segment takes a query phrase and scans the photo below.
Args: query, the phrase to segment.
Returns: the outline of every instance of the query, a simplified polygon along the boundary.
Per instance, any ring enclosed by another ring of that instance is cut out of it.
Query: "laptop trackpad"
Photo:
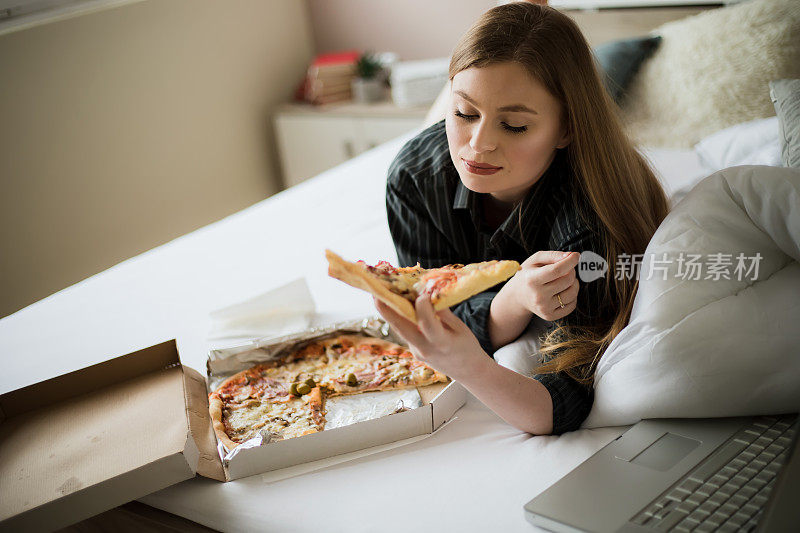
[[[696,440],[670,433],[666,433],[657,440],[634,457],[630,462],[651,468],[660,471],[665,471],[669,470],[702,443]]]

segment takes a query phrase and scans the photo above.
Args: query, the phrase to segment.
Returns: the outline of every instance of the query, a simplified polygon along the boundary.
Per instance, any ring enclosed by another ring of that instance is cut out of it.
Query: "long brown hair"
[[[655,231],[668,212],[668,203],[665,193],[648,165],[624,132],[618,109],[603,86],[588,44],[577,26],[569,17],[550,7],[518,2],[495,7],[486,12],[460,40],[452,56],[449,69],[450,80],[461,70],[504,62],[518,62],[561,103],[564,122],[573,139],[564,150],[575,183],[576,201],[586,222],[595,220],[605,247],[605,258],[609,266],[605,288],[605,301],[611,304],[615,314],[601,323],[584,327],[560,325],[544,339],[540,351],[546,362],[535,371],[545,373],[563,371],[581,383],[592,384],[597,361],[613,339],[628,323],[639,280],[614,275],[615,258],[622,254],[642,254]]]

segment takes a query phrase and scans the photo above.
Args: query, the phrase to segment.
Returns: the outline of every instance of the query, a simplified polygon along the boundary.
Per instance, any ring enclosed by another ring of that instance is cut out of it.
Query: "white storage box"
[[[425,60],[401,62],[393,65],[390,80],[392,91],[392,98],[395,104],[402,107],[430,104],[434,101],[449,78],[449,57]]]

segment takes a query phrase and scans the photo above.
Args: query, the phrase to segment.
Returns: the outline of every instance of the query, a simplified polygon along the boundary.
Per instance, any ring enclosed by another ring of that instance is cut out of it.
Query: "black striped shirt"
[[[564,151],[559,150],[552,164],[505,220],[493,230],[483,218],[482,195],[469,190],[461,182],[450,156],[444,124],[443,120],[420,133],[403,147],[389,168],[386,200],[389,226],[401,267],[418,263],[426,269],[456,263],[464,264],[496,259],[510,259],[522,262],[538,250],[589,251],[605,256],[596,224],[589,224],[580,217],[574,186]],[[564,373],[533,375],[547,388],[553,400],[553,433],[558,434],[578,428],[589,412],[593,397],[592,388],[581,385]],[[499,285],[454,307],[453,312],[466,323],[489,355],[494,351],[488,334],[488,320],[491,301],[500,289]],[[605,278],[587,284],[581,283],[576,310],[562,320],[571,325],[592,324],[608,320],[610,310],[603,302],[602,291]]]

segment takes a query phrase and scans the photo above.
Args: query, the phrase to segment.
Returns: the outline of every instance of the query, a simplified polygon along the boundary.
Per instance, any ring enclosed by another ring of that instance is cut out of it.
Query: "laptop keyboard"
[[[786,453],[796,430],[795,415],[758,417],[748,426],[741,430],[722,447],[710,455],[707,459],[648,507],[631,519],[633,523],[660,531],[698,532],[715,531],[728,532],[754,530],[778,473],[784,462]]]

